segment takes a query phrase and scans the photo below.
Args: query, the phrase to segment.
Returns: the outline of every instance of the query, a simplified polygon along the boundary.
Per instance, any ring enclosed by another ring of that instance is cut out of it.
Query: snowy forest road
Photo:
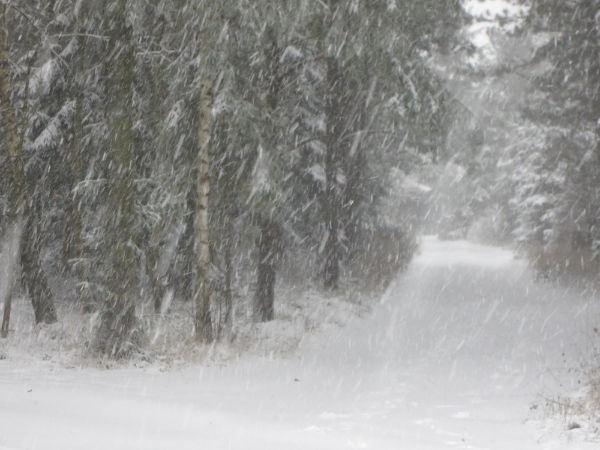
[[[394,282],[370,318],[354,321],[335,336],[318,335],[306,339],[297,355],[284,361],[247,357],[223,367],[192,367],[177,371],[127,369],[111,370],[14,367],[9,360],[0,361],[0,450],[9,449],[299,449],[519,449],[597,449],[597,444],[585,443],[582,429],[562,433],[544,432],[542,397],[575,387],[565,383],[577,377],[567,372],[592,352],[593,330],[600,320],[600,305],[591,295],[534,281],[530,271],[508,251],[459,241],[445,242],[426,236],[420,252],[407,271]]]

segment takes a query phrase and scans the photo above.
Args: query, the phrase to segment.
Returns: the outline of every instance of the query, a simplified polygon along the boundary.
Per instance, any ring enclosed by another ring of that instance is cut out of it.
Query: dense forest
[[[277,311],[276,285],[283,283],[326,290],[381,290],[410,259],[422,230],[450,238],[470,238],[519,247],[544,278],[568,272],[597,279],[600,241],[600,0],[522,0],[517,18],[499,23],[485,49],[473,39],[473,18],[460,0],[225,0],[218,2],[207,0],[0,0],[0,222],[3,268],[0,301],[3,305],[2,336],[10,335],[11,301],[22,294],[32,303],[36,324],[61,321],[59,303],[93,317],[93,338],[86,345],[91,354],[121,358],[144,347],[146,329],[140,314],[168,315],[172,304],[182,304],[193,318],[195,340],[206,343],[226,338],[236,321],[270,322]]]
[[[392,170],[408,157],[418,160],[440,148],[449,125],[446,112],[451,102],[440,81],[427,66],[426,55],[447,50],[464,17],[457,1],[433,7],[434,2],[329,2],[159,1],[121,1],[14,1],[1,3],[2,42],[2,226],[14,248],[5,252],[17,255],[12,274],[20,265],[22,284],[33,305],[37,323],[58,321],[49,277],[73,287],[66,297],[83,310],[98,314],[93,350],[112,356],[122,355],[138,346],[144,331],[136,312],[149,302],[158,315],[167,292],[193,309],[196,339],[209,343],[228,330],[240,291],[253,297],[251,320],[266,321],[274,319],[275,285],[280,274],[335,290],[343,280],[361,283],[391,276],[408,258],[414,239],[410,227],[387,220],[382,211]],[[5,289],[3,335],[8,332],[12,289]]]

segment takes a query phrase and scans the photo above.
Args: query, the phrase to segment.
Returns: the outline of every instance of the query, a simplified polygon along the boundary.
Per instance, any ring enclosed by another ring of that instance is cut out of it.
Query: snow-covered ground
[[[567,431],[567,423],[545,411],[543,399],[576,388],[577,377],[568,371],[592,354],[593,328],[600,323],[600,303],[592,296],[546,284],[537,284],[523,262],[507,251],[460,241],[442,242],[428,236],[410,268],[395,281],[369,318],[357,318],[344,328],[333,328],[306,338],[293,356],[269,358],[249,355],[223,365],[216,364],[168,370],[123,368],[119,369],[65,368],[46,362],[34,364],[11,358],[0,361],[0,449],[329,449],[519,449],[598,449],[598,443],[586,442],[590,431],[585,427]]]

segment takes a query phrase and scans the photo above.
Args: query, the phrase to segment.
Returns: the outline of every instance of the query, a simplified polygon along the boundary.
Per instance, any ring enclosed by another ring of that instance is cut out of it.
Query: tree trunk
[[[225,308],[224,319],[224,326],[227,331],[231,330],[232,325],[233,313],[232,277],[233,265],[232,249],[233,247],[233,226],[232,222],[233,218],[228,213],[225,218],[226,222],[225,226],[226,230],[224,254],[225,275],[224,310]]]
[[[260,234],[258,240],[257,285],[254,300],[254,320],[258,322],[270,321],[274,319],[274,292],[276,277],[276,273],[275,268],[280,246],[279,239],[280,239],[278,227],[269,218],[260,218],[259,221]]]
[[[194,286],[196,258],[195,241],[196,241],[195,232],[196,189],[195,186],[187,192],[186,199],[186,212],[184,221],[185,227],[183,234],[180,240],[180,248],[176,256],[181,260],[181,268],[172,274],[173,280],[173,285],[176,296],[189,300],[194,299]]]
[[[161,313],[163,299],[165,292],[163,281],[164,281],[164,274],[161,274],[159,269],[160,255],[161,232],[165,220],[161,217],[152,227],[150,238],[146,250],[146,271],[150,280],[152,291],[152,296],[155,314]],[[164,116],[162,109],[162,102],[165,96],[162,87],[163,83],[161,71],[160,63],[154,64],[151,59],[146,70],[150,71],[152,88],[150,104],[151,104],[151,113],[148,118],[150,126],[153,130],[152,138],[144,152],[152,154],[154,151],[157,159],[161,157],[160,152],[155,152],[154,147],[158,138],[158,132]],[[165,28],[164,18],[161,16],[156,17],[158,1],[154,0],[150,4],[152,8],[149,19],[154,26],[149,32],[152,44],[152,48],[159,51]]]
[[[24,231],[25,239],[21,239],[21,249],[22,283],[31,298],[34,314],[36,324],[44,322],[48,324],[57,322],[56,311],[54,305],[51,291],[48,286],[47,279],[41,266],[40,255],[40,248],[39,235],[37,231],[37,226],[39,214],[34,211],[34,205],[29,205],[26,211],[25,227]]]
[[[3,312],[2,323],[0,333],[0,338],[5,338],[8,336],[11,310],[12,290],[14,284],[14,280],[18,266],[21,236],[21,231],[22,224],[18,221],[5,230],[5,241],[2,250],[2,258],[4,282],[2,286],[4,290],[0,292],[0,299],[3,299]]]
[[[153,227],[147,252],[146,253],[146,270],[151,282],[153,303],[155,313],[160,313],[162,306],[162,300],[164,296],[164,290],[162,282],[162,277],[159,270],[159,262],[160,234],[162,225],[162,221],[158,221]]]
[[[10,178],[9,186],[10,186],[8,211],[6,216],[7,222],[7,231],[16,229],[19,218],[23,213],[23,191],[24,187],[23,166],[19,142],[16,117],[11,101],[12,87],[7,46],[5,39],[7,33],[6,26],[6,7],[4,3],[0,3],[0,106],[2,110],[2,126],[4,130],[5,152],[9,167],[8,173]],[[9,264],[6,283],[11,284],[6,286],[6,291],[2,300],[4,306],[1,333],[2,337],[7,337],[10,318],[12,295],[12,285],[11,281],[14,277],[14,270]],[[20,247],[19,243],[8,242],[5,247],[10,250],[12,246]],[[8,254],[8,258],[13,255]]]
[[[279,228],[272,218],[260,215],[258,220],[259,230],[259,235],[257,240],[258,252],[256,289],[254,299],[253,312],[254,320],[258,322],[274,320],[274,290],[276,282],[276,264],[280,248],[279,235]],[[282,52],[278,44],[274,28],[270,27],[265,31],[268,44],[265,49],[266,69],[265,73],[266,91],[266,101],[269,117],[275,115],[283,82],[280,66],[281,62],[280,57]],[[274,129],[274,124],[267,122],[264,139],[271,148],[275,148],[277,138]]]
[[[196,339],[203,342],[213,342],[212,320],[210,308],[211,288],[209,277],[209,272],[211,263],[208,206],[210,187],[210,177],[209,173],[210,163],[210,154],[209,150],[210,138],[210,121],[212,105],[211,82],[205,81],[200,95],[198,133],[198,156],[196,170],[196,185],[197,195],[196,199],[195,222],[196,272],[196,281],[194,299],[196,311],[195,316],[195,329]]]
[[[364,133],[368,132],[371,124],[368,119],[369,115],[369,105],[371,98],[371,92],[375,90],[377,80],[373,78],[369,89],[365,94],[364,98],[360,97],[358,101],[357,115],[354,127],[356,133],[351,146],[347,151],[343,161],[346,180],[343,192],[342,208],[341,213],[344,226],[344,234],[350,248],[350,259],[355,257],[352,251],[360,238],[359,231],[361,227],[361,223],[364,219],[361,215],[361,205],[364,200],[364,183],[366,163],[365,152],[363,141]],[[365,64],[365,73],[369,70],[368,64]],[[371,122],[375,119],[374,113],[370,119]]]
[[[324,163],[325,179],[323,209],[326,234],[326,242],[324,248],[324,271],[323,276],[325,289],[337,289],[339,278],[339,261],[340,255],[338,234],[339,228],[339,199],[337,181],[337,176],[339,165],[339,152],[341,133],[339,100],[336,90],[336,85],[340,80],[338,63],[334,57],[327,57],[327,82],[328,90],[326,110],[326,125],[327,129],[325,159]]]
[[[112,294],[105,300],[97,339],[97,346],[99,351],[113,357],[124,356],[135,344],[135,329],[136,319],[133,289],[136,277],[135,262],[137,258],[132,245],[134,241],[134,205],[133,166],[134,162],[133,149],[132,121],[133,113],[133,70],[135,62],[131,37],[131,28],[125,23],[126,9],[126,1],[121,1],[119,10],[114,13],[110,47],[116,56],[111,62],[113,71],[110,77],[109,110],[111,154],[109,203],[112,214],[108,225],[109,253],[109,288]]]
[[[80,210],[80,196],[75,188],[83,176],[82,146],[81,141],[83,130],[83,119],[82,115],[83,103],[83,91],[82,80],[77,78],[81,76],[82,67],[83,37],[79,36],[77,40],[77,48],[74,60],[75,108],[72,131],[72,144],[67,158],[71,169],[71,196],[67,206],[64,235],[63,236],[63,270],[73,268],[77,279],[76,296],[78,304],[82,307],[85,312],[91,312],[94,307],[90,292],[87,288],[87,279],[81,259],[83,255],[83,225]],[[82,36],[86,31],[80,27],[78,31]],[[70,261],[75,260],[75,265]]]

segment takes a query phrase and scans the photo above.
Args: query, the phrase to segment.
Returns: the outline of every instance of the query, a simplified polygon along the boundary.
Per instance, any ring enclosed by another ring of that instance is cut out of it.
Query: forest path
[[[534,281],[528,268],[507,251],[460,241],[445,242],[426,236],[420,254],[390,288],[370,319],[357,319],[335,335],[308,338],[296,356],[285,361],[246,357],[225,367],[194,367],[179,371],[66,369],[12,366],[9,361],[0,361],[0,449],[311,449],[520,449],[591,449],[597,446],[582,441],[582,429],[563,434],[544,433],[538,422],[530,420],[539,395],[572,389],[560,382],[574,378],[566,372],[590,354],[594,324],[600,323],[600,306],[593,296]]]

